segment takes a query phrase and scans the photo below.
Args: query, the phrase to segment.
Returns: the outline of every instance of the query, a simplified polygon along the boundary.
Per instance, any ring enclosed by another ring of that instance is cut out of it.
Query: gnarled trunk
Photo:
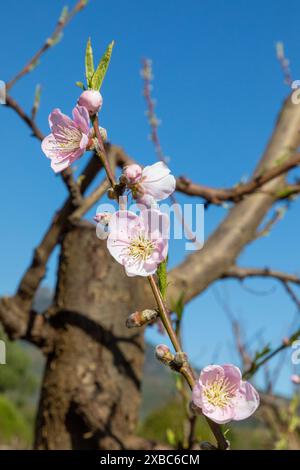
[[[50,320],[56,331],[54,349],[47,359],[37,419],[35,448],[40,449],[118,449],[130,447],[135,441],[130,438],[137,424],[140,400],[140,388],[144,354],[143,333],[139,330],[126,328],[125,321],[128,315],[142,305],[147,283],[142,279],[126,277],[121,266],[112,259],[106,248],[106,243],[96,239],[94,227],[85,224],[76,227],[67,233],[62,243],[55,302],[53,307]]]

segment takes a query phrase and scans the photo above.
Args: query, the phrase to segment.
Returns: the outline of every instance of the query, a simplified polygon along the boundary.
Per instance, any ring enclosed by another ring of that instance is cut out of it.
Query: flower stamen
[[[230,384],[228,378],[219,377],[216,381],[206,384],[203,391],[207,401],[212,405],[222,408],[226,407],[229,403],[234,393],[234,386]]]
[[[144,261],[148,259],[152,254],[154,250],[154,246],[151,240],[147,239],[144,234],[139,234],[137,238],[132,239],[128,250],[129,252],[129,256],[135,259],[136,260],[140,260]]]

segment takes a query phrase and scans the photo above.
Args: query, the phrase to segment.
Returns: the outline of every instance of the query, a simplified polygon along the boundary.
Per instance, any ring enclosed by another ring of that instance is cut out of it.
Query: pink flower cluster
[[[76,106],[73,110],[73,119],[62,113],[58,108],[53,110],[49,116],[49,125],[52,132],[42,140],[42,149],[45,154],[51,161],[51,167],[56,173],[64,170],[83,155],[87,149],[92,148],[92,142],[93,132],[90,128],[90,116],[94,115],[101,109],[102,103],[102,96],[98,91],[92,90],[86,90],[81,95]]]
[[[169,224],[169,219],[167,215],[162,213],[157,209],[145,209],[139,215],[127,210],[120,210],[113,214],[105,213],[101,213],[96,215],[97,226],[96,230],[97,236],[101,239],[107,239],[107,246],[110,253],[119,263],[123,265],[128,276],[148,276],[155,273],[159,264],[166,259],[168,250]]]
[[[125,167],[123,174],[127,183],[128,188],[130,189],[134,198],[140,203],[148,207],[155,205],[156,201],[160,201],[165,199],[171,195],[175,191],[176,183],[174,176],[170,174],[169,168],[162,162],[158,162],[150,166],[146,166],[143,170],[138,164],[133,164]]]
[[[148,276],[155,273],[159,264],[166,259],[168,250],[169,226],[169,219],[167,215],[160,212],[156,201],[164,199],[173,193],[176,183],[174,176],[170,174],[170,171],[164,163],[158,162],[143,169],[138,165],[130,165],[124,169],[123,180],[131,191],[133,196],[142,206],[140,216],[128,210],[121,210],[112,215],[108,213],[98,213],[95,218],[97,223],[96,234],[101,239],[107,239],[107,247],[111,254],[119,263],[123,265],[128,276]]]
[[[220,424],[228,423],[233,420],[238,421],[246,419],[254,413],[258,407],[260,401],[258,393],[250,383],[242,380],[242,376],[240,370],[235,366],[230,364],[226,364],[221,366],[217,365],[206,366],[201,372],[199,379],[193,390],[192,399],[197,408],[201,408],[202,413],[213,421]]]

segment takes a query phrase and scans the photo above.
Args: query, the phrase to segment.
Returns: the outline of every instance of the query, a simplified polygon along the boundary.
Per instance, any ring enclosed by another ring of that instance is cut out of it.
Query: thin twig
[[[160,292],[153,276],[147,276],[158,307],[160,312],[160,318],[177,353],[182,353],[181,346],[174,330],[165,305]],[[215,437],[218,444],[218,448],[221,450],[225,450],[228,448],[228,444],[223,434],[220,426],[206,417],[205,418],[208,424]],[[187,365],[181,368],[180,372],[184,377],[192,391],[195,385],[195,380],[193,372],[191,367],[188,363]]]
[[[58,41],[65,27],[76,14],[86,6],[87,2],[86,0],[79,0],[74,7],[70,12],[65,11],[65,14],[61,14],[61,15],[51,36],[47,39],[43,45],[34,55],[24,67],[17,73],[15,77],[10,80],[6,85],[6,91],[10,90],[16,82],[31,71],[35,66],[38,62],[42,55]]]
[[[96,152],[100,159],[103,165],[107,175],[109,181],[112,188],[114,189],[116,185],[116,183],[114,175],[109,162],[104,144],[99,130],[99,124],[98,115],[96,115],[93,120],[93,126],[97,140],[98,144],[98,148],[96,148]]]
[[[167,163],[166,157],[164,155],[160,141],[158,130],[159,120],[155,113],[155,103],[151,95],[151,80],[153,79],[152,74],[151,61],[148,59],[143,59],[143,65],[142,74],[144,82],[144,88],[143,92],[147,106],[147,112],[148,120],[151,131],[151,137],[158,160]],[[189,226],[185,221],[183,216],[178,206],[176,198],[173,193],[170,196],[174,209],[175,215],[179,221],[183,226],[188,239],[195,243],[196,246],[199,245],[195,236],[191,230]]]
[[[240,184],[231,188],[214,188],[194,183],[190,180],[184,177],[177,178],[177,182],[176,189],[181,192],[191,196],[199,196],[211,203],[219,205],[225,201],[238,202],[245,196],[253,193],[263,186],[263,185],[295,168],[299,166],[300,162],[300,153],[296,153],[292,157],[288,157],[284,163],[278,164],[258,175],[253,177],[249,182]],[[286,198],[285,187],[277,194],[269,194],[276,199]],[[287,188],[294,190],[289,185]],[[297,185],[297,190],[299,189]]]
[[[241,267],[234,265],[227,270],[221,277],[223,279],[231,278],[235,278],[241,280],[248,278],[255,277],[259,277],[272,278],[282,282],[288,282],[293,283],[300,286],[300,277],[297,275],[271,269],[267,267],[265,268],[251,268]]]
[[[294,332],[289,338],[285,338],[279,346],[275,348],[269,353],[262,358],[261,360],[252,362],[251,366],[244,372],[243,377],[248,379],[249,378],[253,376],[259,369],[262,366],[279,353],[292,345],[292,344],[300,335],[300,328]]]

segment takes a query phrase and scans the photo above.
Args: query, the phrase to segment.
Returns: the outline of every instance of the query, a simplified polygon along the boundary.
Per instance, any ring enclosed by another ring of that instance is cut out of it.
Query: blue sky
[[[219,186],[229,186],[250,175],[267,142],[282,102],[288,93],[274,51],[275,41],[283,40],[290,60],[294,79],[300,79],[300,37],[298,21],[300,10],[299,2],[278,0],[253,1],[239,0],[151,0],[110,1],[91,0],[89,6],[73,20],[66,30],[62,42],[43,56],[40,65],[13,88],[12,94],[28,112],[32,106],[35,84],[40,83],[42,87],[41,107],[37,120],[43,131],[48,132],[47,116],[55,106],[70,114],[79,93],[74,81],[83,79],[83,59],[87,37],[91,35],[96,56],[100,56],[108,43],[114,38],[116,43],[110,68],[102,89],[104,100],[102,122],[113,142],[121,145],[144,165],[154,162],[155,156],[149,139],[139,70],[142,57],[150,57],[153,61],[155,79],[153,93],[158,102],[157,113],[162,120],[160,135],[165,154],[171,157],[170,164],[173,173],[186,175],[203,184]],[[0,294],[10,294],[16,289],[17,283],[30,260],[33,247],[38,243],[55,209],[59,207],[66,194],[63,184],[50,170],[48,160],[42,155],[39,142],[30,137],[28,129],[12,111],[0,106],[2,157],[1,199]],[[216,299],[216,292],[226,298],[231,308],[241,319],[249,338],[258,331],[262,331],[265,339],[276,345],[287,332],[289,325],[295,316],[295,307],[276,282],[255,280],[245,284],[257,294],[251,293],[235,282],[217,283],[186,307],[183,335],[187,351],[199,366],[214,359],[220,362],[236,361],[228,320]],[[3,21],[1,25],[1,55],[0,80],[7,81],[23,66],[51,32],[65,1],[25,1],[10,0],[1,6]],[[299,205],[297,201],[269,236],[254,243],[245,250],[239,259],[240,265],[267,266],[299,273]],[[206,238],[227,212],[224,208],[210,208],[205,217]],[[278,381],[278,391],[289,394],[290,353],[288,353]],[[170,266],[177,264],[185,255],[180,242],[173,242],[170,252]],[[44,285],[54,286],[57,250],[52,258]],[[146,334],[151,341],[163,341],[152,328]],[[85,162],[79,162],[78,172]],[[187,198],[179,197],[185,203]]]

